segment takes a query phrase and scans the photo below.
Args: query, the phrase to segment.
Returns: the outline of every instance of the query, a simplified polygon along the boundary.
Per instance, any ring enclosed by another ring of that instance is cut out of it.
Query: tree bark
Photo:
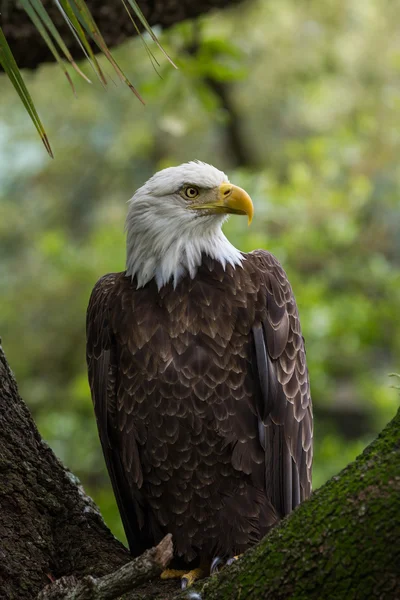
[[[118,570],[99,578],[95,578],[91,576],[86,576],[78,580],[75,576],[63,577],[48,585],[40,593],[37,600],[112,600],[138,587],[143,583],[161,574],[173,558],[173,549],[172,534],[167,534],[156,547],[146,551],[140,556],[119,568]]]
[[[277,527],[255,548],[250,551],[235,564],[196,588],[203,600],[252,600],[293,598],[300,599],[400,599],[400,583],[398,575],[400,560],[399,528],[400,500],[400,410],[396,417],[356,461],[325,485]],[[71,473],[64,468],[40,437],[27,408],[19,396],[16,384],[0,345],[0,597],[5,599],[32,600],[52,581],[66,576],[74,576],[75,580],[88,576],[96,578],[115,571],[130,560],[129,553],[112,535],[103,522],[98,510]],[[189,598],[188,592],[179,595],[176,582],[161,582],[156,578],[123,598],[165,600],[175,598]]]
[[[33,600],[48,583],[64,576],[101,576],[114,571],[131,560],[129,552],[111,533],[105,525],[97,508],[84,491],[79,482],[58,460],[41,438],[25,404],[19,396],[15,380],[0,345],[0,599]],[[147,591],[150,599],[159,591],[159,587],[146,584],[141,589]],[[177,588],[168,584],[164,590]]]
[[[19,68],[35,68],[43,62],[52,62],[54,58],[38,32],[27,15],[18,4],[17,0],[7,0],[1,5],[0,18],[0,24],[10,45]],[[236,3],[241,0],[139,0],[138,3],[151,26],[159,25],[163,27],[168,27],[183,20],[193,18],[205,13],[212,9],[218,9]],[[113,47],[118,45],[128,38],[136,35],[135,29],[128,16],[121,0],[87,0],[87,4],[108,46]],[[55,4],[52,0],[45,0],[44,4],[75,59],[83,58],[82,52],[70,30],[66,24]]]

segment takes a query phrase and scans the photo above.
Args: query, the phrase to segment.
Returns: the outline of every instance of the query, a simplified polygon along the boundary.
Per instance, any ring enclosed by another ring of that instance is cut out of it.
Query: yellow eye
[[[188,186],[184,189],[184,193],[187,198],[192,199],[196,198],[199,194],[199,192],[197,188],[193,186]]]

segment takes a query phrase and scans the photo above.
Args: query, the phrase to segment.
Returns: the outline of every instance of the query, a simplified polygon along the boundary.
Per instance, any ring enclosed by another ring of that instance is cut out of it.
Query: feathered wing
[[[286,275],[278,261],[266,251],[256,251],[247,256],[261,275],[259,293],[264,302],[264,310],[261,310],[261,322],[256,323],[252,329],[255,352],[255,368],[259,383],[259,400],[257,410],[259,417],[259,440],[265,452],[266,489],[273,505],[282,517],[288,514],[311,493],[312,446],[313,425],[311,397],[304,345],[295,298]]]
[[[146,538],[146,531],[143,527],[144,518],[139,488],[141,469],[135,438],[121,426],[117,417],[118,355],[111,324],[113,311],[119,304],[117,295],[119,274],[110,274],[101,278],[94,287],[90,300],[87,313],[87,359],[89,380],[100,439],[105,460],[129,545],[131,553],[136,556],[152,545],[152,540]],[[129,456],[127,461],[126,442],[128,439]],[[134,474],[128,480],[130,473]]]

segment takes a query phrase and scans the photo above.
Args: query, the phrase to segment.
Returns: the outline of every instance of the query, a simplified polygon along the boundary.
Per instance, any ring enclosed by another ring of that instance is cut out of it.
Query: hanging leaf
[[[94,71],[104,85],[107,83],[105,77],[95,56],[83,29],[72,8],[68,0],[54,0],[61,13],[71,30],[83,51],[91,66]]]
[[[166,57],[173,67],[177,69],[177,67],[165,50],[164,50],[150,26],[147,21],[144,15],[139,6],[135,0],[127,0],[134,11],[136,15],[142,24],[144,28],[162,52]]]
[[[76,92],[72,81],[70,76],[60,55],[52,40],[48,34],[45,27],[28,0],[20,0],[21,4],[34,24],[48,46],[58,64],[63,71],[70,85],[75,96],[76,96]]]
[[[27,89],[11,50],[8,44],[3,31],[0,26],[0,63],[5,72],[16,90],[37,130],[48,153],[53,159],[53,154],[45,131],[36,110],[31,97]]]
[[[63,40],[48,14],[41,0],[19,0],[28,14],[27,6],[31,6],[31,11],[33,8],[38,17],[45,26],[58,46],[77,73],[90,83],[90,81],[77,65]],[[41,34],[43,32],[38,28]]]
[[[95,22],[85,1],[83,0],[70,0],[70,4],[80,20],[82,24],[99,48],[110,62],[118,76],[133,92],[140,101],[144,104],[144,102],[139,93],[134,87],[125,75],[113,57],[102,35]]]
[[[157,69],[155,65],[160,66],[160,64],[159,63],[146,42],[134,19],[128,6],[125,1],[126,0],[121,0],[130,19],[136,31],[140,38],[149,57],[154,69],[158,73]]]

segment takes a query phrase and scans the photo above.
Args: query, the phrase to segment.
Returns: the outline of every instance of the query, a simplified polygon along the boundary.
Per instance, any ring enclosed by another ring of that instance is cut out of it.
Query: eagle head
[[[242,264],[243,256],[227,239],[221,231],[222,224],[230,214],[247,215],[249,225],[252,220],[254,209],[249,195],[242,189],[230,183],[226,175],[221,171],[210,165],[197,161],[192,161],[176,167],[170,167],[156,173],[140,188],[136,191],[130,202],[126,223],[127,239],[127,277],[136,278],[137,287],[142,287],[154,278],[159,289],[170,281],[176,286],[184,275],[194,278],[202,260],[203,254],[221,262],[224,268],[228,263],[235,267]]]

